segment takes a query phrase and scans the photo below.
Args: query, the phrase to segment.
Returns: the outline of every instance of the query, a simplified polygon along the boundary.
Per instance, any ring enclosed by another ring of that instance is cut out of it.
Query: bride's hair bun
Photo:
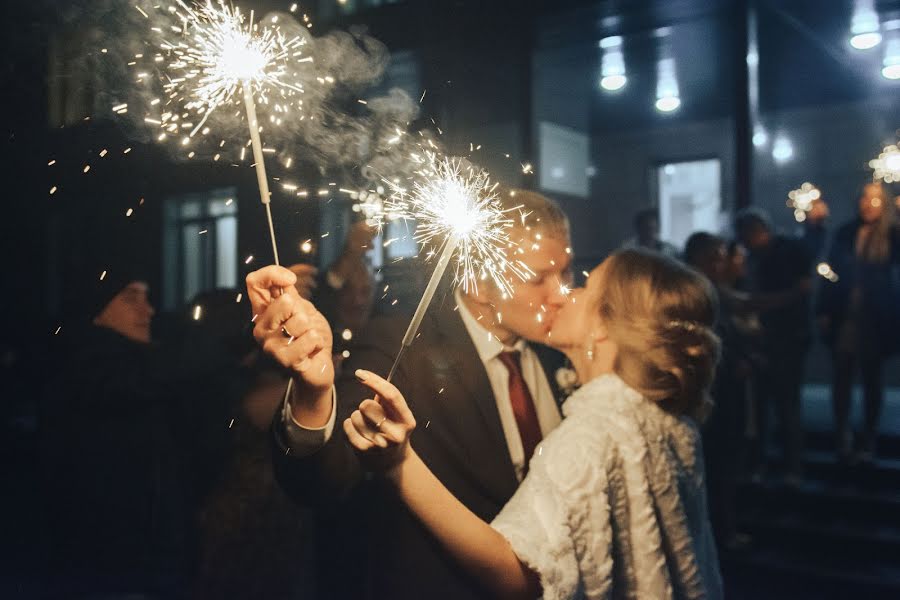
[[[705,417],[711,406],[708,392],[714,377],[720,349],[719,339],[713,330],[717,309],[716,295],[709,281],[700,274],[676,261],[655,253],[639,250],[623,250],[611,256],[603,273],[603,290],[599,308],[611,338],[619,346],[614,368],[617,374],[629,385],[674,414],[688,414],[699,419]]]

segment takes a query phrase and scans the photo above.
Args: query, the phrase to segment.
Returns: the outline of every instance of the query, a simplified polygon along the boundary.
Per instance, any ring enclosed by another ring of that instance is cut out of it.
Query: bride
[[[357,371],[356,376],[377,394],[374,400],[365,400],[343,425],[349,439],[370,469],[381,471],[409,508],[458,561],[498,597],[563,598],[720,598],[722,593],[718,562],[707,512],[704,471],[697,422],[709,408],[708,392],[717,362],[719,342],[712,329],[716,308],[712,288],[700,275],[667,258],[635,249],[618,252],[593,270],[584,289],[574,291],[552,326],[549,343],[566,353],[584,384],[563,405],[564,422],[543,441],[530,463],[528,473],[519,490],[490,525],[483,522],[453,497],[420,459],[409,439],[417,424],[401,393],[391,384],[369,371]]]

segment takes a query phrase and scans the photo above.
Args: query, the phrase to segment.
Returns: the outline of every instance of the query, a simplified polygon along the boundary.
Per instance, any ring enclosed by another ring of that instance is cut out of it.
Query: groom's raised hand
[[[332,337],[330,325],[312,303],[300,297],[295,287],[296,275],[289,270],[278,266],[267,266],[248,275],[246,279],[247,288],[255,319],[254,336],[264,351],[285,367],[291,370],[295,385],[292,407],[297,422],[320,427],[323,413],[325,422],[330,414],[331,402],[331,389],[334,382],[334,369],[332,353]]]

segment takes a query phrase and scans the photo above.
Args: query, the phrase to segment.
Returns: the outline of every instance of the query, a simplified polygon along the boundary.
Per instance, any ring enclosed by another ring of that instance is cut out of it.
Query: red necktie
[[[528,462],[542,439],[542,435],[533,399],[522,374],[519,351],[512,352],[501,352],[498,357],[509,372],[509,395],[524,451],[525,465],[525,472],[527,472]]]

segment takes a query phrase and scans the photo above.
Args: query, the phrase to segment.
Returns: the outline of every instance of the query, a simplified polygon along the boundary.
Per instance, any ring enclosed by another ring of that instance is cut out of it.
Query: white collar
[[[520,338],[510,347],[501,342],[483,326],[479,322],[467,308],[461,291],[457,288],[454,295],[460,316],[482,362],[486,363],[505,351],[514,351],[523,352],[528,348],[527,343],[524,339]]]

